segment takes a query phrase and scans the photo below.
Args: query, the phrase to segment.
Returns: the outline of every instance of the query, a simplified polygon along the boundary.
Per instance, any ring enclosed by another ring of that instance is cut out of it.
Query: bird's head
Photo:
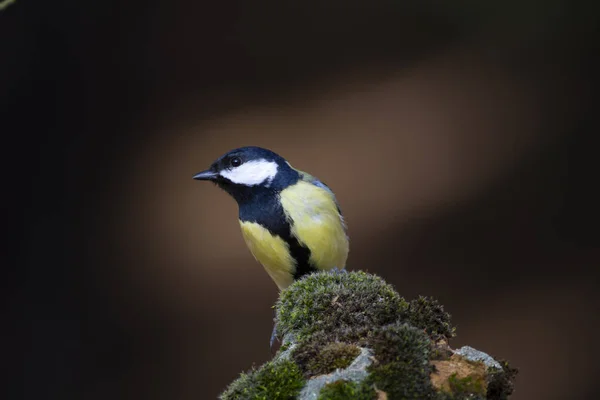
[[[193,179],[211,181],[227,192],[240,203],[260,193],[269,193],[281,190],[297,181],[299,176],[298,172],[292,168],[286,160],[277,154],[267,149],[251,146],[232,150],[220,157],[206,170],[194,175]]]

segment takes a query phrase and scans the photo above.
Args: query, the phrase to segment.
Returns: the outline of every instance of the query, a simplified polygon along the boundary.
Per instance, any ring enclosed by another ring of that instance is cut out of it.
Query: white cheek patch
[[[255,160],[244,163],[238,167],[222,170],[219,174],[236,184],[241,184],[249,186],[257,185],[267,181],[267,185],[269,185],[276,175],[278,170],[278,165],[274,162],[261,159],[259,160]]]

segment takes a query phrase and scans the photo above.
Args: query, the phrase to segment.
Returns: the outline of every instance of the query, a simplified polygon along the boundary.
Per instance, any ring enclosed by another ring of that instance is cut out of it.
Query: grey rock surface
[[[317,400],[320,390],[327,384],[340,380],[360,382],[366,378],[368,374],[366,370],[367,367],[372,364],[372,354],[371,350],[365,348],[361,348],[361,352],[352,363],[351,365],[344,369],[339,369],[329,374],[320,376],[310,379],[302,390],[298,398],[300,400]]]
[[[459,355],[470,361],[478,361],[482,362],[489,368],[493,368],[502,369],[501,365],[494,359],[489,355],[481,351],[475,349],[469,346],[464,346],[459,349],[455,350],[454,353]]]

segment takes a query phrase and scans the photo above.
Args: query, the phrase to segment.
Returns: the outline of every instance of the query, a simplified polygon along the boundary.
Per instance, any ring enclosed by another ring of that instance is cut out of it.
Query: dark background
[[[166,398],[189,399],[214,398],[238,373],[266,360],[276,288],[246,250],[237,226],[235,204],[216,188],[193,181],[190,177],[230,148],[252,144],[273,148],[296,166],[320,177],[335,190],[350,226],[351,252],[348,267],[379,273],[409,299],[421,293],[439,298],[453,315],[459,334],[451,346],[467,344],[508,360],[521,369],[514,399],[598,399],[598,350],[596,332],[599,235],[598,157],[591,138],[598,133],[598,13],[592,1],[508,1],[496,6],[479,2],[377,1],[144,2],[19,0],[0,13],[0,129],[2,133],[3,212],[8,239],[3,311],[7,322],[2,334],[3,376],[11,379],[9,398]]]

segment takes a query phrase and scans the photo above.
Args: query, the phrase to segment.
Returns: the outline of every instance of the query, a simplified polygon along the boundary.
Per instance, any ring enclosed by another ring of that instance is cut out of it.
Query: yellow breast
[[[309,248],[311,252],[310,259],[311,263],[321,270],[328,270],[336,267],[341,270],[345,266],[349,250],[349,244],[343,220],[338,210],[333,194],[326,189],[305,181],[299,181],[298,183],[283,190],[280,195],[280,200],[288,220],[293,221],[292,234],[298,238],[299,242]]]
[[[295,270],[295,261],[290,254],[288,246],[286,242],[278,236],[271,234],[268,230],[257,223],[251,222],[240,221],[242,233],[245,241],[248,247],[258,262],[262,264],[265,269],[279,288],[282,289],[290,285],[293,281],[293,274]]]
[[[338,210],[333,193],[324,188],[305,181],[301,181],[283,190],[280,194],[279,200],[284,211],[286,218],[291,223],[291,234],[296,237],[299,243],[310,250],[310,264],[320,270],[328,270],[335,267],[342,270],[345,266],[349,250],[348,240],[343,219]],[[265,269],[280,289],[284,289],[293,282],[296,269],[296,261],[290,253],[287,242],[258,223],[254,222],[240,221],[241,228],[244,239],[252,254]]]

